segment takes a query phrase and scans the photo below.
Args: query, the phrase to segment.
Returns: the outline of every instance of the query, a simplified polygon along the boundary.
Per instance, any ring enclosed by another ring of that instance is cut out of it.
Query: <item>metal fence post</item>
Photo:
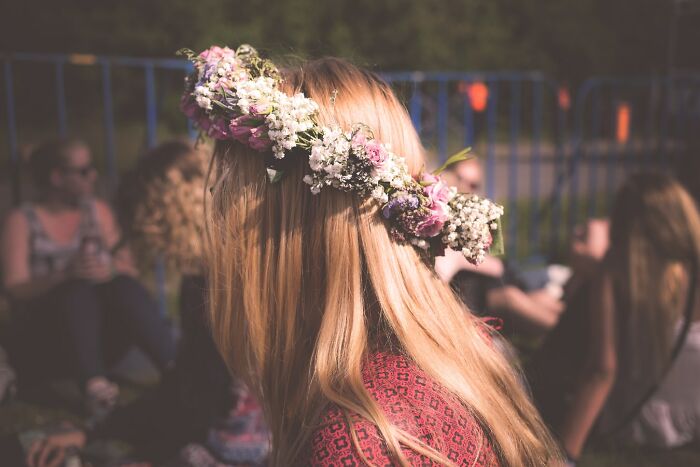
[[[418,82],[417,77],[414,77],[413,86],[413,90],[412,95],[410,101],[410,114],[415,130],[420,137],[422,128],[422,98],[420,86],[422,80]]]
[[[105,128],[106,160],[107,173],[112,186],[115,186],[118,178],[116,163],[116,144],[115,137],[112,90],[111,79],[111,66],[109,60],[105,59],[101,61],[103,104],[103,116]]]
[[[440,80],[438,84],[438,111],[437,120],[438,142],[438,149],[439,159],[441,163],[447,159],[448,145],[448,118],[449,114],[448,95],[448,84],[447,80]]]
[[[510,148],[508,178],[508,197],[509,213],[508,228],[509,232],[507,241],[508,249],[514,256],[518,257],[517,225],[519,220],[518,211],[519,196],[518,195],[518,155],[520,124],[520,106],[521,95],[519,83],[516,79],[512,79],[510,83],[510,121],[509,125],[510,135]]]
[[[59,134],[64,137],[67,133],[67,114],[65,90],[64,61],[59,59],[55,64],[56,78],[57,102],[57,109],[59,129]]]
[[[470,100],[468,95],[463,97],[463,109],[464,141],[464,147],[472,147],[475,143],[474,120],[474,114]]]
[[[487,106],[487,159],[486,182],[486,190],[488,198],[494,198],[495,190],[496,153],[497,135],[497,125],[498,81],[488,82],[489,90],[489,96]]]
[[[7,123],[8,135],[8,141],[11,169],[13,173],[12,180],[12,190],[13,204],[18,205],[21,201],[20,172],[20,163],[18,150],[17,133],[14,93],[12,63],[8,58],[4,63],[5,90],[6,100]]]
[[[541,139],[543,112],[543,84],[541,80],[535,80],[533,83],[533,102],[532,119],[533,117],[532,130],[531,162],[530,173],[531,177],[530,186],[531,208],[530,212],[534,214],[532,221],[530,232],[530,237],[537,252],[540,243],[541,211],[540,192],[539,188],[541,175]]]

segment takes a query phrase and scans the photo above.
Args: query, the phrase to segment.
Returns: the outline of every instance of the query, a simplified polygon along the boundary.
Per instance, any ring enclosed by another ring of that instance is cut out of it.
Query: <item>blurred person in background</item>
[[[10,212],[3,226],[1,250],[3,286],[11,301],[13,328],[11,348],[20,376],[20,391],[34,392],[52,376],[69,376],[76,379],[84,393],[86,409],[90,415],[100,416],[112,409],[118,398],[118,386],[108,378],[108,370],[133,344],[145,352],[158,369],[163,370],[171,366],[174,358],[174,342],[168,325],[158,313],[154,302],[144,287],[138,282],[128,249],[115,250],[120,234],[112,211],[106,203],[93,197],[97,175],[88,146],[78,139],[55,139],[39,145],[31,154],[30,167],[38,195],[35,201],[26,203]]]
[[[436,259],[436,272],[445,282],[449,283],[471,310],[479,314],[494,315],[503,318],[506,323],[505,329],[511,332],[513,328],[528,333],[541,334],[555,326],[564,308],[562,300],[563,286],[570,276],[568,268],[560,265],[550,265],[545,268],[538,268],[531,270],[521,270],[513,264],[491,255],[481,264],[476,266],[466,261],[460,253],[448,250],[444,256]],[[480,194],[483,190],[483,174],[482,163],[478,157],[472,157],[448,167],[443,177],[462,192]]]
[[[700,215],[693,200],[683,187],[670,176],[659,174],[641,174],[629,178],[617,194],[610,220],[591,220],[573,246],[576,290],[568,291],[570,308],[541,350],[531,374],[536,398],[545,418],[558,432],[570,459],[578,459],[589,435],[660,447],[673,447],[698,441],[700,420],[700,306],[696,298],[698,285],[697,267],[700,256]]]
[[[152,269],[157,261],[163,261],[169,271],[177,273],[181,278],[179,296],[179,319],[181,334],[174,368],[155,390],[126,410],[117,413],[92,435],[98,437],[117,437],[131,442],[145,459],[159,463],[179,455],[178,465],[207,465],[207,461],[219,465],[257,465],[265,461],[269,448],[269,435],[263,420],[262,409],[245,386],[230,375],[213,341],[206,305],[207,283],[204,273],[203,254],[205,180],[211,153],[211,147],[193,147],[191,143],[183,140],[169,140],[158,145],[139,158],[135,167],[122,178],[116,199],[117,215],[124,233],[123,238],[138,259],[140,268]]]
[[[127,405],[119,407],[90,430],[68,429],[33,442],[28,450],[28,464],[34,459],[61,457],[64,447],[90,450],[92,443],[108,440],[119,440],[134,448],[130,458],[148,464],[193,467],[241,465],[253,466],[263,464],[269,450],[269,438],[260,406],[245,386],[231,377],[212,339],[206,307],[206,282],[203,271],[202,248],[205,179],[210,152],[207,147],[195,148],[186,140],[171,140],[162,143],[143,154],[134,167],[121,177],[115,202],[116,211],[123,235],[120,244],[129,246],[141,270],[151,270],[161,261],[168,272],[180,275],[181,281],[178,308],[181,333],[174,367],[167,372],[158,384]]]

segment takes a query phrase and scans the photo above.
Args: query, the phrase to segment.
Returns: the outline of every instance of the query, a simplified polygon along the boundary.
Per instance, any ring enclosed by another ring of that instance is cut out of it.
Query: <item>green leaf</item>
[[[464,149],[448,158],[443,165],[433,172],[433,175],[438,175],[448,168],[450,165],[475,157],[467,154],[471,151],[471,146]]]
[[[496,256],[503,256],[505,253],[503,233],[502,225],[500,217],[495,221],[498,227],[495,230],[491,229],[491,233],[493,238],[493,241],[489,249],[489,254]]]
[[[196,56],[195,52],[190,49],[186,48],[180,48],[176,53],[176,55],[180,56],[184,56],[189,60],[193,62],[195,61],[196,57]]]

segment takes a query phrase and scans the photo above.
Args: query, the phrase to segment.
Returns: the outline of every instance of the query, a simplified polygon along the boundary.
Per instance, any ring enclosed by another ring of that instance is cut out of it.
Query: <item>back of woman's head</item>
[[[140,156],[135,166],[121,178],[115,199],[116,210],[124,241],[129,243],[141,267],[151,267],[157,258],[165,258],[167,263],[182,272],[195,272],[201,269],[203,222],[203,200],[207,168],[206,155],[201,149],[196,149],[187,141],[174,139],[162,143]]]
[[[611,247],[614,254],[630,255],[634,254],[653,255],[663,261],[687,261],[698,256],[698,238],[700,238],[700,224],[695,202],[681,184],[668,175],[657,173],[642,173],[630,177],[618,192],[612,212],[611,231]],[[642,251],[629,251],[635,247],[645,249]]]
[[[700,253],[700,218],[694,201],[684,188],[670,176],[657,173],[642,173],[629,178],[618,192],[611,214],[611,223],[609,259],[614,282],[620,360],[618,380],[619,391],[643,390],[660,375],[667,363],[674,342],[677,324],[683,317],[689,289],[698,285],[689,283],[691,270],[698,261]],[[629,392],[619,398],[634,402],[635,397]]]
[[[393,241],[374,201],[331,188],[315,196],[301,180],[309,172],[307,155],[291,153],[285,159],[283,179],[269,184],[263,156],[236,143],[219,141],[215,150],[208,218],[209,273],[212,323],[215,339],[229,367],[248,382],[261,397],[273,435],[274,462],[286,464],[298,457],[328,402],[363,415],[377,425],[392,455],[403,460],[399,441],[436,456],[415,439],[392,427],[364,387],[361,366],[372,351],[399,352],[411,359],[470,408],[487,428],[507,465],[541,465],[550,454],[551,445],[545,429],[519,387],[513,372],[487,341],[483,327],[465,311],[447,287],[441,283],[414,247]],[[283,89],[290,94],[301,91],[320,105],[318,120],[323,125],[337,124],[345,130],[358,122],[371,127],[375,137],[406,158],[413,172],[422,169],[422,146],[406,112],[387,84],[376,75],[338,59],[326,58],[285,70]]]

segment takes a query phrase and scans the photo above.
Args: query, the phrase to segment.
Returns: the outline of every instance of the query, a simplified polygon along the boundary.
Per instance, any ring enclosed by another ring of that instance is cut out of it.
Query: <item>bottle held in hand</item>
[[[86,279],[95,282],[102,282],[108,280],[111,276],[111,259],[109,255],[102,247],[102,240],[99,236],[90,235],[83,237],[80,250],[80,258],[79,275]]]

